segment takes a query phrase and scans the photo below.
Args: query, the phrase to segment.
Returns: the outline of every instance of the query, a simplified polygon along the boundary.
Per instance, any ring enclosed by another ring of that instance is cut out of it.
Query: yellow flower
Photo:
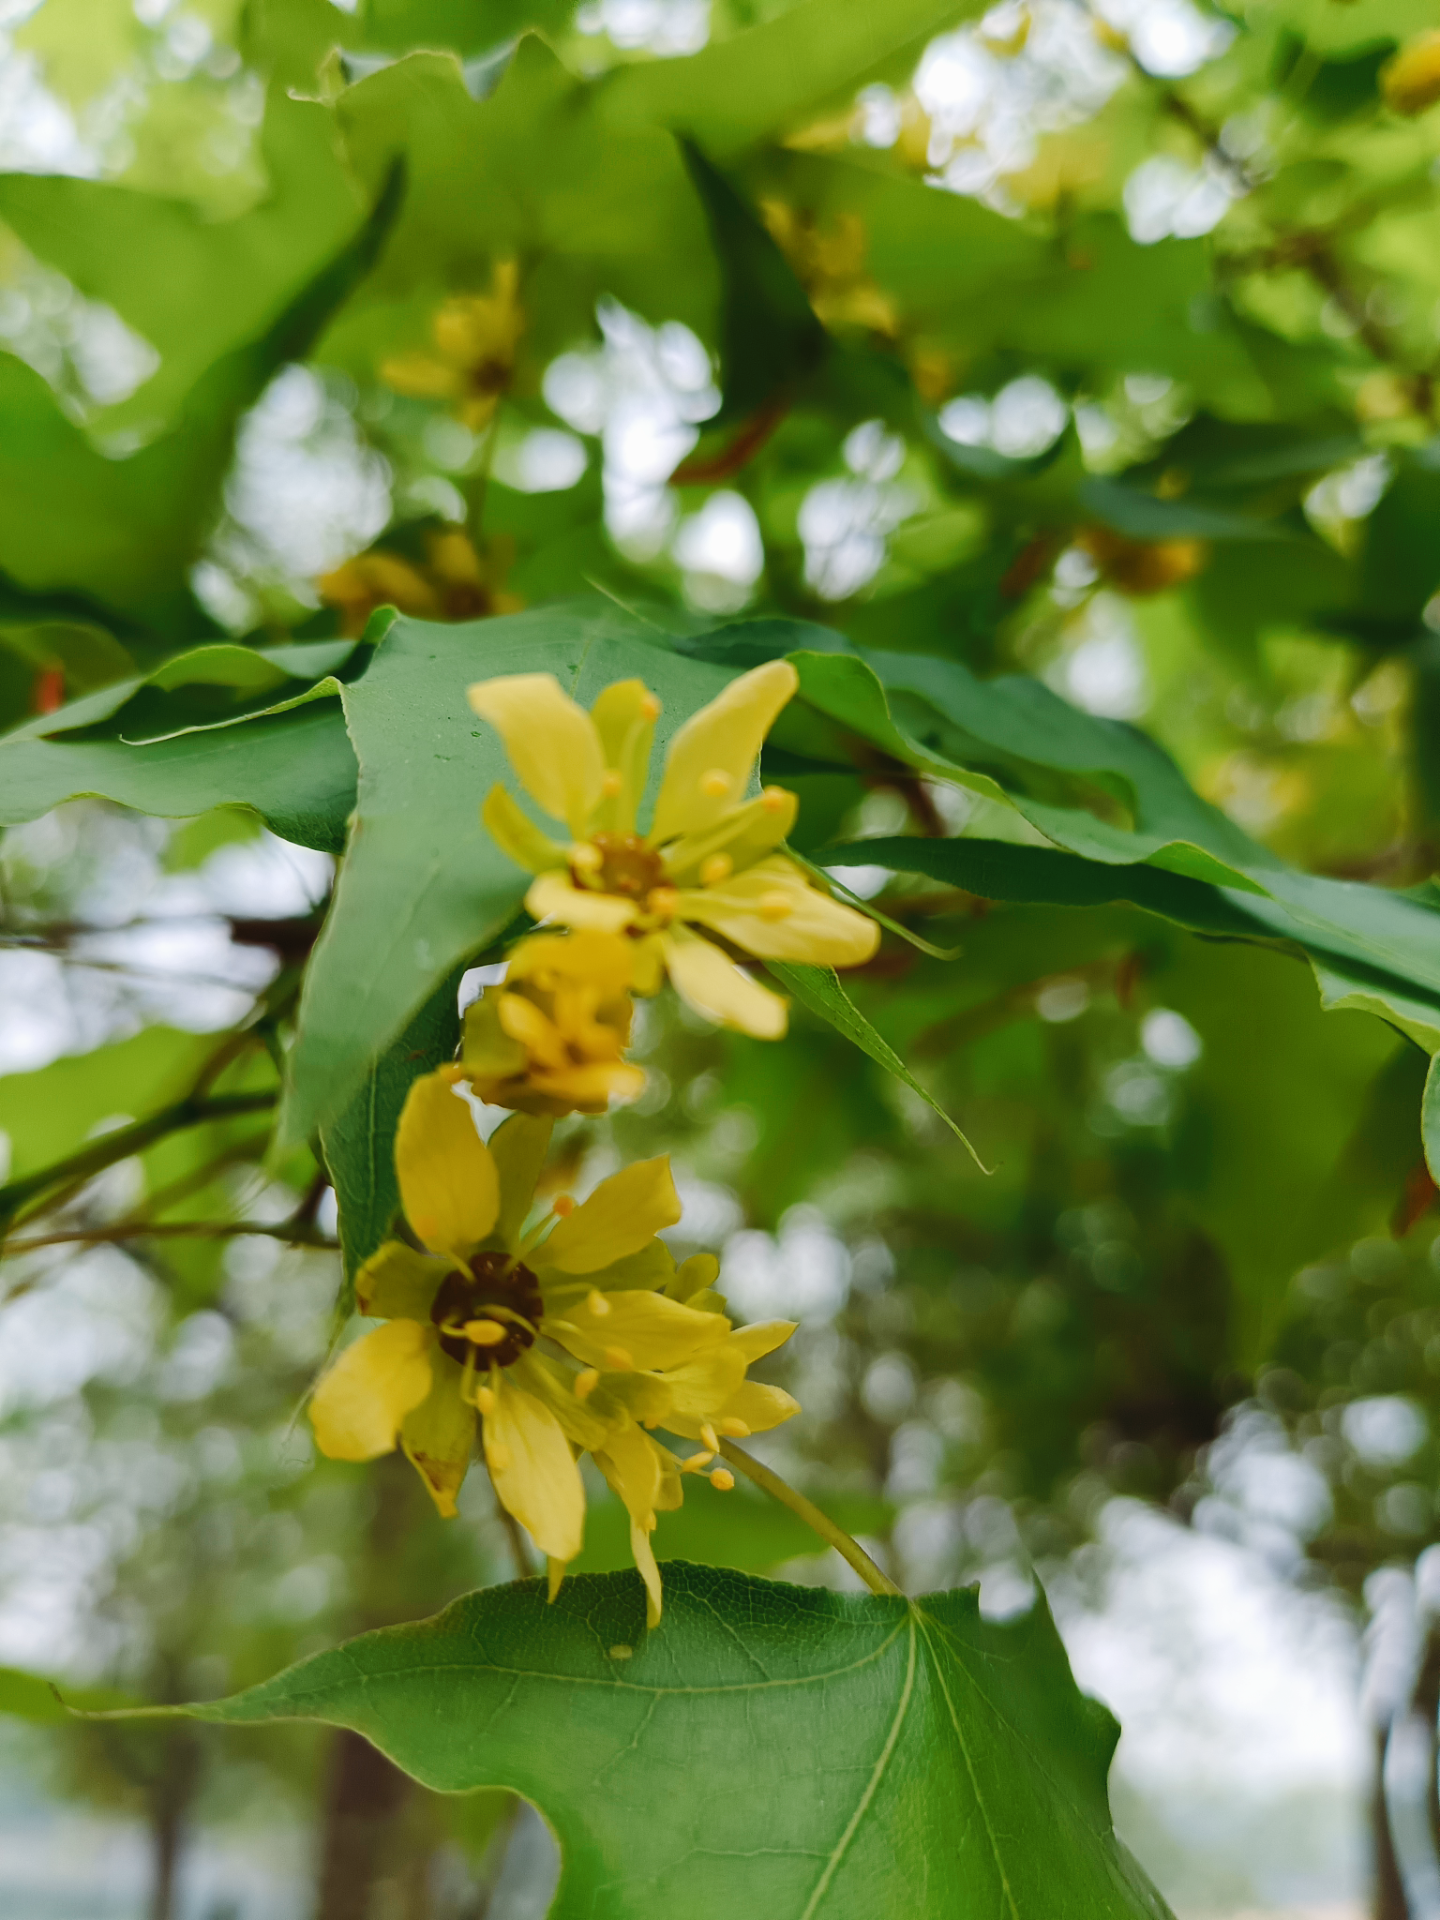
[[[428,531],[425,537],[426,560],[422,566],[380,547],[356,556],[316,580],[321,599],[340,610],[344,633],[358,637],[376,608],[391,605],[407,615],[438,621],[459,621],[519,611],[524,603],[500,587],[506,557],[492,548],[490,562],[483,561],[467,535],[457,527]]]
[[[1388,105],[1402,115],[1413,116],[1424,112],[1440,98],[1440,29],[1431,29],[1408,42],[1381,71],[1380,78],[1383,95]]]
[[[384,361],[380,375],[393,390],[411,397],[453,400],[460,421],[474,432],[488,424],[511,378],[518,343],[524,329],[524,314],[517,301],[518,267],[512,259],[496,265],[489,295],[455,295],[445,301],[431,322],[435,353],[413,352]]]
[[[787,1395],[744,1381],[748,1357],[776,1346],[791,1327],[734,1330],[709,1287],[714,1261],[676,1263],[656,1234],[679,1220],[680,1206],[665,1158],[630,1165],[605,1181],[578,1208],[564,1199],[527,1231],[552,1122],[517,1112],[484,1144],[444,1070],[413,1084],[396,1134],[396,1163],[405,1214],[426,1251],[392,1240],[367,1261],[356,1281],[359,1311],[384,1322],[346,1348],[317,1384],[310,1412],[318,1446],[329,1458],[366,1461],[403,1445],[443,1515],[451,1516],[479,1433],[495,1493],[547,1556],[552,1597],[582,1543],[585,1503],[577,1456],[589,1450],[628,1506],[652,1625],[660,1615],[660,1583],[649,1541],[657,1507],[678,1504],[680,1462],[649,1435],[654,1426],[705,1440],[706,1426],[737,1434],[785,1419],[796,1407]]]
[[[566,824],[571,842],[564,846],[538,829],[498,783],[484,804],[484,821],[501,848],[537,875],[525,903],[535,919],[631,937],[636,992],[655,992],[665,972],[685,1000],[712,1019],[766,1039],[785,1032],[785,1001],[740,970],[728,949],[756,958],[848,967],[870,958],[879,940],[876,924],[815,888],[800,867],[778,851],[796,818],[796,796],[774,786],[746,799],[764,736],[799,682],[791,664],[777,660],[741,676],[679,728],[670,743],[650,829],[642,836],[636,826],[660,704],[638,679],[612,684],[586,713],[548,673],[505,676],[470,687],[470,705],[498,729],[520,783],[546,813]]]
[[[623,1060],[632,1020],[633,946],[623,936],[591,930],[567,936],[539,934],[522,941],[511,952],[505,981],[488,989],[466,1012],[461,1070],[483,1102],[536,1114],[603,1113],[612,1102],[634,1100],[646,1086],[644,1070]]]

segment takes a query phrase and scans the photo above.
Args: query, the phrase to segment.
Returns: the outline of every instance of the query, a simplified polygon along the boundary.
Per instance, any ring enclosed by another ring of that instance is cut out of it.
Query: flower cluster
[[[470,688],[471,707],[498,730],[522,788],[569,836],[562,841],[541,829],[500,783],[486,799],[483,818],[494,840],[535,877],[525,901],[535,919],[609,942],[590,946],[615,992],[628,954],[629,992],[654,994],[667,976],[685,1001],[710,1019],[758,1037],[776,1039],[786,1031],[786,1003],[737,965],[737,957],[834,967],[860,964],[873,954],[879,937],[875,922],[823,893],[800,866],[780,850],[796,819],[797,798],[779,787],[750,792],[764,736],[798,685],[794,667],[778,660],[740,676],[673,733],[648,831],[638,826],[660,703],[639,679],[606,687],[587,713],[546,673],[495,678]],[[482,1016],[487,1036],[503,1030],[516,1046],[527,1045],[532,1015],[517,1009]],[[570,1066],[602,1064],[592,1027],[584,1039],[572,1023]]]
[[[650,1538],[658,1511],[680,1505],[683,1473],[709,1469],[717,1486],[734,1484],[727,1470],[711,1466],[722,1440],[772,1428],[799,1409],[788,1393],[746,1378],[747,1367],[789,1338],[790,1321],[734,1328],[712,1286],[717,1264],[706,1255],[677,1264],[657,1233],[679,1221],[681,1211],[666,1158],[631,1164],[606,1180],[579,1206],[563,1195],[545,1209],[535,1205],[553,1122],[535,1114],[515,1113],[484,1144],[449,1071],[419,1078],[409,1093],[396,1136],[396,1162],[405,1216],[424,1252],[401,1240],[388,1241],[364,1266],[356,1283],[360,1312],[383,1323],[347,1347],[318,1383],[310,1409],[317,1442],[329,1458],[366,1461],[403,1446],[443,1515],[452,1516],[478,1437],[496,1494],[547,1557],[552,1598],[582,1543],[586,1496],[577,1461],[589,1454],[629,1511],[632,1551],[647,1588],[650,1625],[661,1617],[661,1581]],[[656,1429],[699,1444],[684,1460],[654,1436]]]

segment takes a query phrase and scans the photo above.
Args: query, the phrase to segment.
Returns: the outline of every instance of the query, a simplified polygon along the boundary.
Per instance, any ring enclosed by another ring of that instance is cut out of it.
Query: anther
[[[723,798],[730,790],[732,783],[731,776],[725,770],[716,768],[708,771],[702,775],[699,782],[701,790],[706,796],[714,798]]]
[[[790,797],[786,790],[775,787],[768,787],[762,792],[761,803],[764,811],[773,814],[783,811]]]
[[[582,1371],[576,1375],[573,1384],[573,1390],[576,1398],[582,1402],[588,1398],[598,1384],[600,1377],[598,1370],[591,1368]]]
[[[778,921],[787,918],[794,910],[794,902],[788,894],[777,889],[771,889],[760,895],[758,908],[762,918],[771,921]]]
[[[633,1370],[635,1365],[633,1357],[625,1347],[611,1346],[604,1349],[603,1357],[607,1368],[614,1371],[626,1371]]]
[[[735,1438],[744,1438],[750,1436],[751,1430],[743,1420],[729,1415],[718,1422],[720,1432],[728,1437]]]
[[[700,871],[701,883],[706,886],[715,886],[729,878],[734,869],[733,858],[726,852],[717,852],[703,862]]]
[[[586,1299],[586,1305],[589,1312],[596,1317],[605,1317],[609,1315],[612,1309],[609,1300],[597,1289],[591,1289]]]
[[[465,1077],[463,1068],[458,1063],[441,1066],[437,1071],[438,1077],[453,1085],[458,1083]]]
[[[487,1446],[487,1462],[494,1471],[503,1473],[509,1470],[513,1458],[510,1448],[503,1443],[493,1442]]]
[[[496,1397],[493,1389],[487,1386],[481,1386],[475,1392],[475,1405],[482,1415],[489,1416],[495,1411]]]
[[[600,850],[589,842],[573,843],[568,851],[569,861],[572,867],[590,871],[598,870],[603,864],[603,856]]]
[[[552,1211],[554,1215],[562,1219],[569,1217],[575,1211],[576,1203],[572,1195],[562,1193],[556,1196],[552,1204]]]
[[[653,721],[658,718],[662,710],[662,702],[652,693],[646,692],[638,703],[641,716],[648,721]]]
[[[701,1424],[700,1432],[702,1440],[712,1453],[720,1451],[720,1443],[713,1425],[707,1421]]]
[[[463,1336],[475,1345],[482,1347],[492,1347],[500,1345],[507,1338],[507,1329],[495,1320],[484,1318],[467,1321],[461,1329]]]
[[[623,790],[624,782],[622,773],[615,769],[607,769],[602,780],[602,792],[605,797],[610,798],[618,797]]]
[[[717,1490],[722,1492],[732,1490],[735,1484],[734,1474],[723,1468],[717,1468],[710,1473],[708,1477],[712,1486]]]
[[[647,899],[647,907],[653,913],[660,916],[668,916],[674,911],[678,898],[678,890],[669,886],[658,886],[651,889]]]
[[[682,1462],[680,1472],[699,1472],[710,1465],[715,1456],[713,1452],[708,1450],[704,1450],[692,1455]]]

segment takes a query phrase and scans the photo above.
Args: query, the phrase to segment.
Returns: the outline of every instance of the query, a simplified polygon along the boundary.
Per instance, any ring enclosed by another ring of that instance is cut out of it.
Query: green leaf
[[[1427,1076],[1422,1105],[1422,1135],[1425,1157],[1432,1179],[1440,1185],[1440,1067],[1436,1064],[1440,1057],[1438,1053],[1432,1060]]]
[[[10,1137],[11,1155],[7,1178],[20,1179],[54,1163],[81,1146],[102,1123],[124,1116],[137,1118],[180,1098],[189,1090],[216,1044],[213,1036],[186,1033],[154,1025],[129,1038],[82,1054],[63,1057],[40,1069],[0,1077],[0,1128]]]
[[[368,1068],[456,966],[473,959],[498,937],[519,908],[529,880],[495,845],[481,824],[479,808],[493,783],[512,779],[498,736],[470,712],[465,689],[476,680],[516,672],[550,672],[585,705],[614,680],[639,675],[663,701],[654,765],[674,729],[734,676],[729,670],[671,653],[664,634],[597,598],[486,621],[445,626],[400,617],[378,648],[372,666],[342,696],[361,771],[355,821],[332,908],[308,969],[291,1069],[285,1132],[295,1142],[328,1125],[356,1094]]]
[[[323,1154],[336,1194],[344,1272],[343,1311],[353,1303],[354,1277],[360,1266],[390,1234],[400,1202],[393,1141],[404,1101],[414,1080],[451,1059],[459,1040],[458,994],[460,973],[456,970],[439,987],[400,1036],[372,1065],[359,1091],[322,1135]]]
[[[746,1910],[813,1920],[942,1920],[963,1912],[1051,1920],[1060,1886],[1067,1920],[1163,1920],[1167,1909],[1113,1834],[1105,1785],[1117,1730],[1107,1711],[1078,1693],[1043,1598],[1027,1617],[1001,1624],[981,1620],[975,1588],[909,1600],[832,1594],[669,1562],[663,1623],[646,1634],[642,1588],[635,1574],[574,1577],[547,1608],[541,1581],[470,1594],[430,1621],[368,1634],[227,1701],[182,1711],[230,1727],[303,1717],[356,1729],[427,1786],[446,1793],[504,1784],[540,1806],[558,1837],[564,1866],[551,1920],[729,1920]]]
[[[865,1018],[846,995],[834,970],[771,960],[766,963],[769,971],[803,1003],[919,1096],[935,1112],[966,1149],[981,1172],[990,1172],[963,1131],[912,1073],[903,1060]]]
[[[41,1725],[65,1725],[75,1713],[102,1713],[128,1709],[134,1697],[111,1688],[95,1687],[76,1690],[67,1686],[62,1694],[54,1681],[14,1667],[0,1667],[0,1714]]]

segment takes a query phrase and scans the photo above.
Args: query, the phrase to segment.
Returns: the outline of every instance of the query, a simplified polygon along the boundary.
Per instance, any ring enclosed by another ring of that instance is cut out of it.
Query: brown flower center
[[[659,855],[646,846],[639,836],[601,832],[594,835],[591,843],[601,857],[599,865],[573,874],[577,885],[642,901],[664,877],[664,867]]]
[[[509,1366],[534,1344],[544,1305],[535,1276],[524,1264],[509,1264],[509,1256],[497,1251],[483,1251],[472,1257],[467,1272],[451,1271],[443,1281],[432,1304],[431,1319],[440,1331],[440,1348],[462,1365],[471,1358],[482,1367]],[[459,1330],[472,1321],[489,1321],[505,1329],[504,1338],[495,1344],[483,1345],[467,1340]]]

